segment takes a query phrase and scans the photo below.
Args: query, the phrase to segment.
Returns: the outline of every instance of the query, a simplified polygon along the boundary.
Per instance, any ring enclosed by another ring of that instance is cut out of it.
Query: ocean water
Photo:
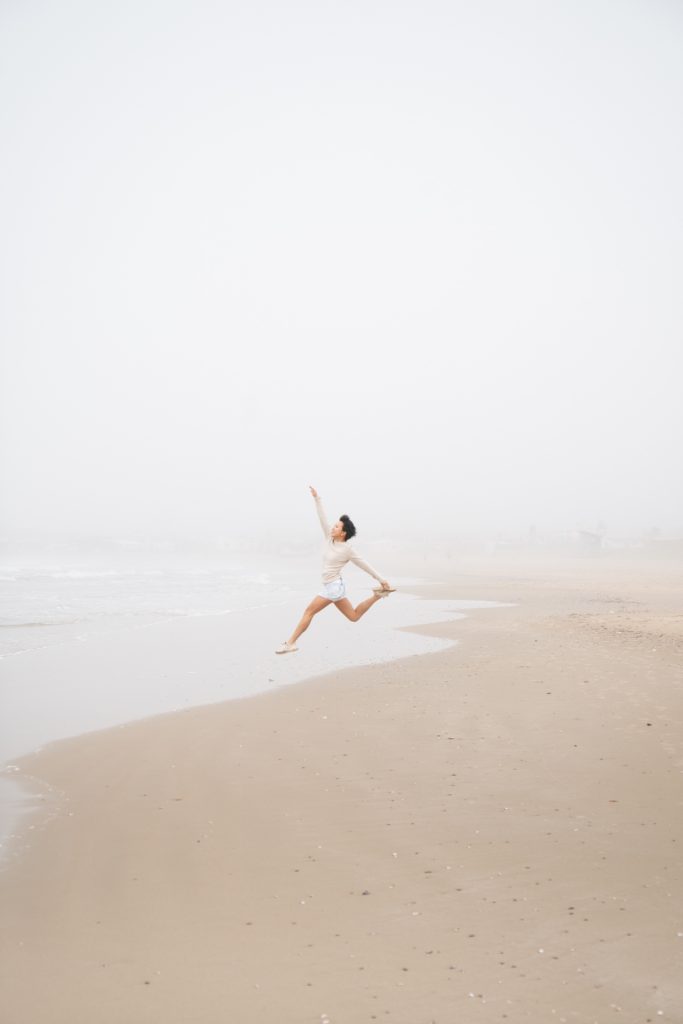
[[[28,550],[8,552],[0,563],[0,659],[45,647],[86,638],[114,630],[137,628],[176,617],[210,615],[282,604],[296,595],[304,596],[315,583],[314,559],[260,554],[205,557],[168,548],[162,550],[85,552]]]

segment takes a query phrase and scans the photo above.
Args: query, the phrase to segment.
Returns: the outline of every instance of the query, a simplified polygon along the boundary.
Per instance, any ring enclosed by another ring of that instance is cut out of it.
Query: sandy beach
[[[53,744],[20,762],[22,776],[35,778],[43,806],[24,826],[0,876],[2,1024],[262,1024],[359,1024],[372,1021],[417,1024],[512,1022],[683,1022],[683,626],[680,567],[602,560],[542,565],[536,561],[468,562],[419,594],[507,603],[419,630],[460,641],[448,650],[326,675],[250,698],[178,712]]]

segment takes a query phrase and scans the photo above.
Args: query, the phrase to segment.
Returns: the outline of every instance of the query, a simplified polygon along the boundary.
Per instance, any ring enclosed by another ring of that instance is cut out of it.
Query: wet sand
[[[549,567],[498,562],[488,567],[472,563],[423,594],[507,602],[515,606],[471,612],[466,619],[419,628],[426,634],[460,640],[441,652],[339,672],[249,699],[192,709],[55,744],[21,763],[22,773],[41,779],[45,805],[0,875],[3,1024],[111,1024],[253,1022],[352,1024],[373,1020],[420,1024],[478,1021],[683,1021],[683,629],[680,570],[657,566],[580,562]]]

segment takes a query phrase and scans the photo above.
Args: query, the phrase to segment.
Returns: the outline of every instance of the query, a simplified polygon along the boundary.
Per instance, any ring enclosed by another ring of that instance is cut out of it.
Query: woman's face
[[[331,528],[331,536],[332,540],[337,541],[345,541],[345,534],[343,525],[341,521],[337,521]]]

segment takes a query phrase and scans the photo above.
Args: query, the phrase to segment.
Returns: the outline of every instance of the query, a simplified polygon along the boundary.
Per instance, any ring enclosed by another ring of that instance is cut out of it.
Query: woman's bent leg
[[[289,644],[295,644],[297,639],[305,632],[315,615],[326,607],[332,602],[328,599],[316,596],[310,603],[305,610],[301,619],[288,641]]]
[[[373,595],[354,608],[348,599],[344,598],[335,602],[336,606],[340,612],[352,622],[356,622],[378,601],[382,600],[381,596]]]

